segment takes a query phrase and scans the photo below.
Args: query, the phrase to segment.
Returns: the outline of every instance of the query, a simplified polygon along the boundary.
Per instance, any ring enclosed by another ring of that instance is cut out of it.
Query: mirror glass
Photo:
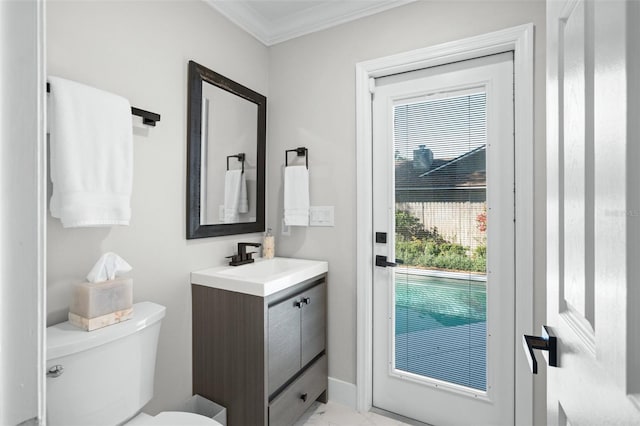
[[[187,239],[264,231],[264,184],[266,116],[266,98],[259,94],[191,60],[189,66],[188,142]]]
[[[256,104],[217,87],[207,82],[202,82],[202,93],[201,174],[200,223],[207,225],[229,223],[256,222],[256,199],[257,120],[257,108]],[[240,182],[234,178],[238,171],[242,174]],[[238,182],[241,190],[237,192]]]

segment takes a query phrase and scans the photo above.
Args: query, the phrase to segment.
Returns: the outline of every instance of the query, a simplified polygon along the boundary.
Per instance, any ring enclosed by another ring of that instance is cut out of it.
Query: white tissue
[[[115,253],[108,252],[102,255],[98,260],[87,276],[87,281],[93,283],[112,280],[117,276],[123,273],[130,271],[132,268],[127,262]]]

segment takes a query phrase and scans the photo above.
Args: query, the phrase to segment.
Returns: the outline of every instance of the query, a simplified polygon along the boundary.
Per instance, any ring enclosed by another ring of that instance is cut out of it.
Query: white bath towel
[[[239,220],[239,214],[248,212],[248,205],[246,183],[245,174],[240,170],[227,170],[225,175],[224,200],[224,223],[237,223]]]
[[[304,166],[290,166],[285,168],[284,183],[284,215],[285,225],[290,226],[309,226],[309,209],[310,205],[309,196],[309,178],[308,169]]]
[[[120,225],[128,225],[131,214],[130,202],[133,172],[133,155],[131,107],[127,100],[119,96],[75,82],[56,77],[49,77],[50,89],[50,170],[53,189],[50,205],[52,216],[60,219],[64,227],[86,227]]]

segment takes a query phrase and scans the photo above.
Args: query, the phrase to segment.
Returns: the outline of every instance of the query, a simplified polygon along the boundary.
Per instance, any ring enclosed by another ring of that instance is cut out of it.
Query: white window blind
[[[486,93],[466,90],[394,105],[394,127],[396,218],[396,256],[406,263],[395,271],[395,368],[409,373],[486,391],[486,288],[484,275],[486,267],[486,166],[485,153],[487,142]]]

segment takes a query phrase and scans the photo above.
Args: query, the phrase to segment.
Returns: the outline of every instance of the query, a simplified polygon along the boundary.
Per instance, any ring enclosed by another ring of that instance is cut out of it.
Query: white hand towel
[[[52,216],[60,219],[64,227],[86,227],[120,225],[128,225],[131,215],[130,202],[133,172],[133,152],[131,107],[127,100],[119,96],[75,82],[56,77],[50,77],[50,166],[53,189],[50,205]]]
[[[225,176],[224,214],[224,223],[237,223],[239,220],[239,213],[246,213],[248,210],[248,205],[246,185],[245,174],[240,170],[227,170]]]
[[[284,215],[285,225],[290,226],[309,226],[309,209],[310,205],[309,198],[309,178],[308,169],[304,166],[290,166],[285,168],[284,187]]]

